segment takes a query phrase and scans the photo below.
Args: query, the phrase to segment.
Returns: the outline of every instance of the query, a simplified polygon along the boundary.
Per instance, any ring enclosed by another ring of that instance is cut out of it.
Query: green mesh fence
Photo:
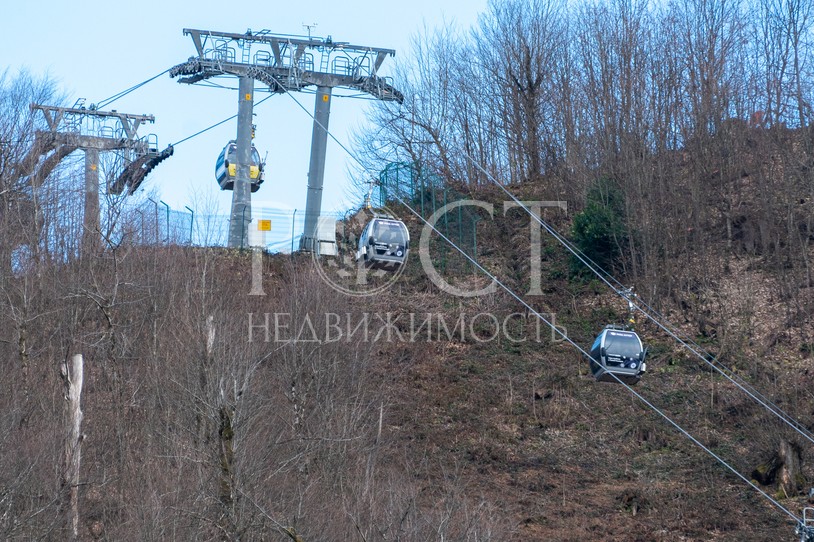
[[[480,208],[463,202],[472,198],[450,186],[440,177],[413,162],[389,163],[380,173],[377,197],[372,199],[382,206],[398,205],[399,200],[407,203],[426,220],[434,222],[436,230],[472,257],[477,257],[478,223],[487,217],[487,212]],[[434,264],[440,272],[449,274],[462,273],[472,270],[473,266],[469,260],[437,234],[431,233],[430,252]],[[411,244],[417,249],[419,240],[415,239]]]

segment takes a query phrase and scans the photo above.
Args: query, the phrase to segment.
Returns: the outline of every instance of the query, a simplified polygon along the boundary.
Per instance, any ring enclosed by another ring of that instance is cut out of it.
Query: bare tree
[[[497,109],[493,114],[499,122],[495,135],[505,140],[509,159],[509,182],[539,179],[548,165],[556,162],[561,154],[557,144],[563,140],[553,130],[559,125],[553,120],[559,98],[554,92],[554,81],[564,53],[564,5],[556,1],[520,1],[490,2],[489,10],[480,20],[474,38],[482,76],[486,89],[497,96]]]

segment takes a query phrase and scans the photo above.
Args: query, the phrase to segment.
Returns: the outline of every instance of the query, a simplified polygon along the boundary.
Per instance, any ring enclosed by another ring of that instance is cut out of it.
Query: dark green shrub
[[[575,215],[572,230],[572,240],[581,251],[597,265],[606,271],[612,273],[627,243],[627,230],[624,218],[624,195],[614,180],[603,178],[598,180],[588,192],[585,209]],[[575,256],[571,264],[572,276],[587,277],[591,272]]]

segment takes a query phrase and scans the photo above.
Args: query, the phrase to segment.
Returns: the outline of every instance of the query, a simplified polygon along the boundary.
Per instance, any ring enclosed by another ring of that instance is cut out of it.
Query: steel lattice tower
[[[231,209],[229,247],[247,246],[247,225],[251,220],[251,197],[249,173],[254,80],[260,81],[274,93],[300,91],[308,87],[317,87],[308,178],[305,223],[300,250],[318,251],[317,229],[321,208],[332,88],[341,87],[362,91],[375,99],[402,102],[404,97],[387,79],[377,74],[386,57],[396,55],[394,50],[354,45],[325,38],[305,38],[271,34],[266,30],[241,34],[189,29],[183,29],[184,34],[192,37],[198,55],[170,69],[170,77],[179,77],[179,83],[193,84],[216,76],[233,76],[239,79],[236,175]]]

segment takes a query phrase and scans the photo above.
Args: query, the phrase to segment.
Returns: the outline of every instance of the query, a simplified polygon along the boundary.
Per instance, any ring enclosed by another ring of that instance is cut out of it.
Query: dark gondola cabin
[[[592,346],[590,353],[591,357],[590,364],[591,370],[596,380],[603,382],[616,382],[621,381],[626,384],[632,385],[637,383],[646,370],[646,352],[639,337],[635,332],[608,325],[597,337]]]
[[[409,249],[409,233],[404,223],[397,219],[380,217],[374,217],[366,225],[359,238],[358,249],[355,256],[357,261],[363,261],[366,267],[391,271],[397,271],[406,260]]]
[[[237,171],[237,144],[235,140],[230,140],[221,152],[216,162],[216,178],[222,190],[233,190]],[[264,180],[264,164],[261,160],[259,153],[253,144],[251,148],[250,179],[250,188],[252,193],[256,192]]]

